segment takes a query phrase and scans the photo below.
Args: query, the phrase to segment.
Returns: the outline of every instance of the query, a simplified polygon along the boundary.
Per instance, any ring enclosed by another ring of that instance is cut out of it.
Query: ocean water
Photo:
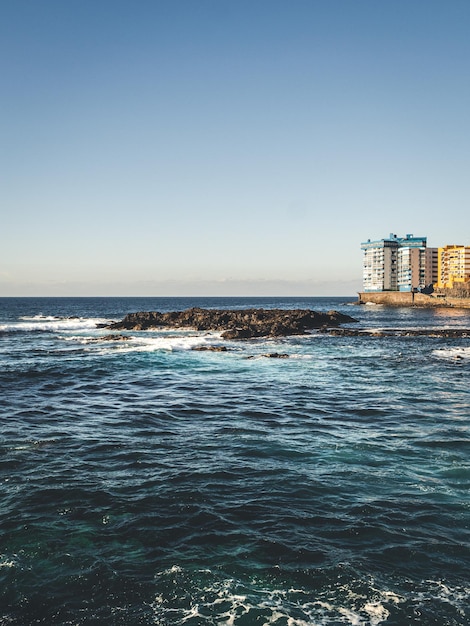
[[[92,298],[0,298],[0,625],[25,626],[32,624],[275,626],[338,625],[465,625],[469,623],[470,340],[429,337],[337,337],[314,333],[300,337],[223,342],[217,333],[182,330],[129,332],[130,341],[105,341],[97,323],[120,319],[130,311],[183,309],[191,306],[337,309],[358,318],[360,328],[470,327],[470,311],[403,309],[352,305],[353,298],[256,299]],[[226,344],[228,352],[192,351],[193,347]],[[271,352],[287,353],[288,360],[263,357]]]

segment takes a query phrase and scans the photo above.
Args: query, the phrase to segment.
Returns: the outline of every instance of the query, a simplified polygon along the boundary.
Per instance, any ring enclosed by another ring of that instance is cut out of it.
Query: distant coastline
[[[425,295],[427,294],[408,292],[359,292],[357,304],[362,304],[379,305],[399,307],[427,307],[466,308],[470,309],[470,298],[466,297],[460,298],[437,294]]]

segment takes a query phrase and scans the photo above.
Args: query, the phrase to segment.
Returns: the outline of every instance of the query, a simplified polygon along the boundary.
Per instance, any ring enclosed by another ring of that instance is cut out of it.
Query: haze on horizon
[[[285,2],[277,0],[140,0],[6,1],[0,4],[0,58],[2,81],[0,204],[1,209],[0,296],[149,295],[354,295],[361,287],[361,241],[409,233],[428,237],[428,246],[470,242],[469,216],[470,4],[467,0],[396,0],[392,2],[300,0]]]

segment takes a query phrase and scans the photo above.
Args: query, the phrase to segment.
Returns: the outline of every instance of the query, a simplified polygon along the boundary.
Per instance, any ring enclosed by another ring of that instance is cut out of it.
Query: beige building
[[[437,248],[417,247],[411,247],[404,245],[398,249],[397,277],[399,291],[409,291],[415,289],[422,289],[437,282]]]
[[[466,283],[470,282],[470,246],[456,245],[447,245],[438,249],[438,288],[452,288],[455,283]]]
[[[438,280],[438,247],[432,247],[426,248],[425,255],[425,262],[424,281],[423,281],[426,286],[429,285],[436,284]]]

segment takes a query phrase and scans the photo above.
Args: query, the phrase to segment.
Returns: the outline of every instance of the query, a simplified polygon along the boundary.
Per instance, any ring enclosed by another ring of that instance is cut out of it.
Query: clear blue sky
[[[428,237],[428,246],[470,242],[470,1],[464,0],[14,0],[0,0],[0,210],[1,214],[0,295],[353,295],[361,286],[361,241],[409,233]]]

